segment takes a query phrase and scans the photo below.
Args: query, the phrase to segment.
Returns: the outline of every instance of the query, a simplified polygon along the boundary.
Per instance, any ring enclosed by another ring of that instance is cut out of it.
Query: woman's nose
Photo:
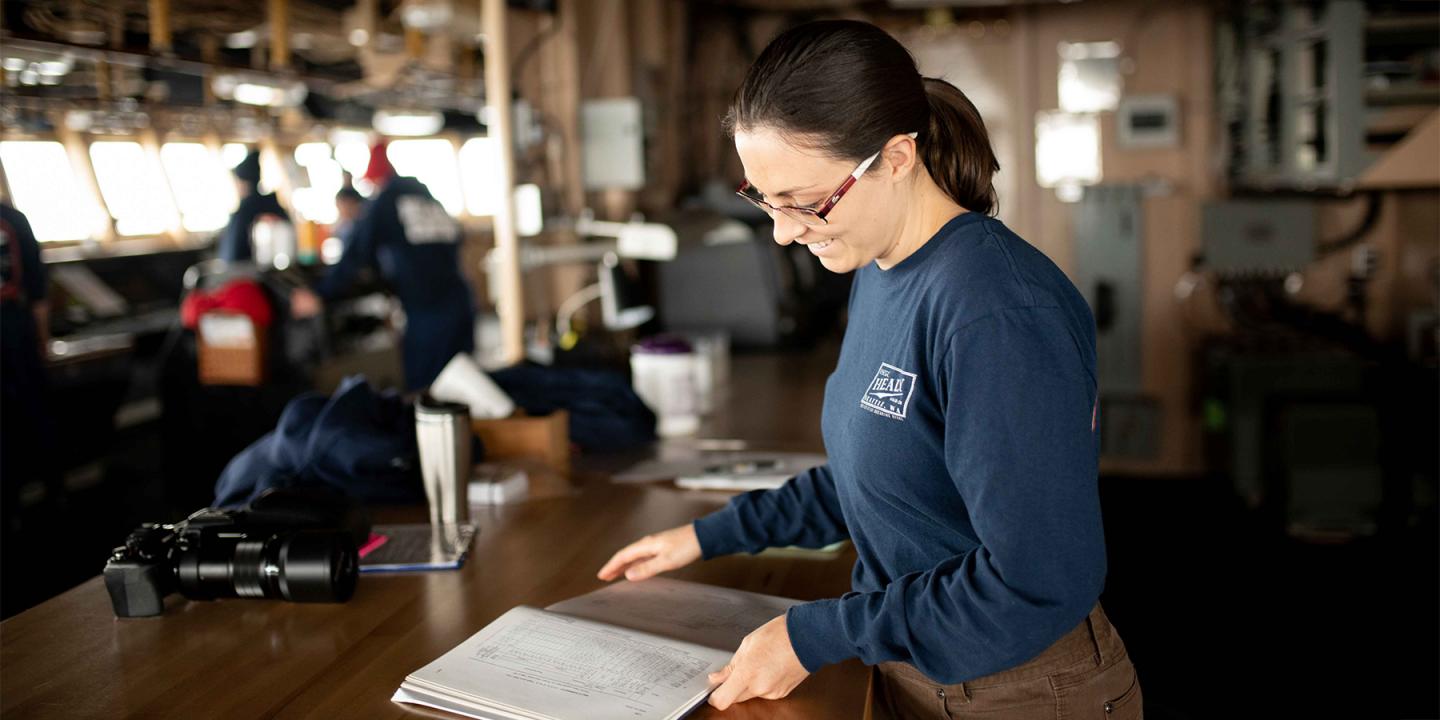
[[[773,238],[776,243],[782,246],[788,245],[806,232],[806,226],[782,212],[776,212],[772,214],[773,226]]]

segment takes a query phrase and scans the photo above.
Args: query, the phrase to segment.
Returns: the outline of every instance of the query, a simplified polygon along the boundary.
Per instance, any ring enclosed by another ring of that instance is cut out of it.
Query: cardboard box
[[[539,461],[563,478],[568,479],[571,471],[568,432],[568,411],[560,410],[549,415],[535,417],[518,413],[510,417],[498,419],[472,419],[472,429],[484,443],[486,460],[504,461],[523,459]]]
[[[231,385],[259,387],[267,379],[267,335],[264,328],[257,328],[248,316],[240,313],[211,312],[201,315],[196,335],[198,381],[205,385]]]

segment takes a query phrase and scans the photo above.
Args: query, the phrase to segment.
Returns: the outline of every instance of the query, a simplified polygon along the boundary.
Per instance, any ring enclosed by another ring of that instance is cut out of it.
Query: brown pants
[[[1141,688],[1122,641],[1098,604],[1084,621],[1037,657],[1017,667],[963,683],[948,685],[936,684],[908,663],[886,662],[872,668],[866,720],[908,720],[914,718],[945,720],[1139,720],[1143,717]]]

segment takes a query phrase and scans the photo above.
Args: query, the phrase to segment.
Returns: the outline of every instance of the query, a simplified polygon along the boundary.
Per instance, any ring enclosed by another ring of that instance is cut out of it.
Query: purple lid
[[[682,337],[666,334],[662,334],[645,338],[634,345],[632,349],[636,353],[659,354],[667,355],[691,353],[693,349],[692,345]]]

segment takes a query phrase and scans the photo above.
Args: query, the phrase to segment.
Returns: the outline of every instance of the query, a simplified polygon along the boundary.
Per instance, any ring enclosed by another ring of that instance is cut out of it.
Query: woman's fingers
[[[638,581],[646,579],[655,575],[667,569],[659,558],[653,558],[642,562],[638,562],[625,569],[624,574],[627,580],[634,581]]]
[[[646,559],[655,554],[650,538],[645,538],[621,549],[605,564],[597,574],[598,579],[609,581],[617,578],[631,565],[638,561]]]
[[[686,525],[642,538],[617,552],[596,574],[600,580],[611,581],[623,575],[630,580],[642,580],[664,572],[682,567],[701,557],[701,550],[695,532],[691,526]]]
[[[751,694],[747,693],[747,688],[743,676],[738,676],[732,671],[726,670],[727,677],[711,694],[708,701],[715,708],[722,711],[734,704],[749,698]]]
[[[710,684],[715,685],[723,684],[728,678],[732,670],[732,666],[728,664],[720,670],[709,674],[707,679]]]

